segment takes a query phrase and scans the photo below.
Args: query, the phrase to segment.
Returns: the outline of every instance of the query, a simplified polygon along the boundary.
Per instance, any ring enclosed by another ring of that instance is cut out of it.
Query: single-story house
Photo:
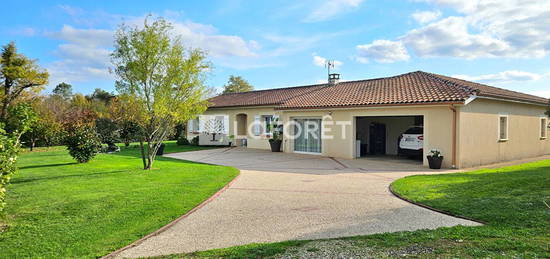
[[[439,149],[444,157],[443,166],[447,168],[462,168],[550,154],[550,147],[548,118],[545,114],[549,99],[432,73],[419,71],[390,77],[338,82],[338,74],[330,74],[329,83],[218,95],[210,100],[210,106],[206,112],[188,124],[188,139],[200,135],[199,144],[229,144],[258,149],[270,149],[268,140],[273,135],[273,121],[278,121],[284,133],[282,145],[282,152],[306,153],[339,158],[352,159],[371,154],[384,155],[394,155],[398,153],[398,138],[412,126],[423,127],[422,151],[425,165],[427,165],[426,155],[433,149]]]

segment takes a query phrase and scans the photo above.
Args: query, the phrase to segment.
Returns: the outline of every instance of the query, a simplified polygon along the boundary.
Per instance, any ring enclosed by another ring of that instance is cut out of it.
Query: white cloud
[[[255,56],[254,50],[259,47],[257,42],[253,41],[247,41],[238,36],[217,34],[217,30],[213,26],[194,23],[193,22],[177,23],[172,21],[174,29],[174,32],[182,38],[183,42],[191,47],[204,49],[208,51],[208,53],[214,57],[236,56],[239,57],[248,57]]]
[[[50,85],[55,85],[61,82],[66,82],[70,83],[79,82],[83,82],[91,80],[108,80],[113,79],[108,70],[110,63],[110,54],[113,41],[113,31],[96,29],[77,29],[65,24],[59,32],[46,32],[46,36],[64,41],[54,52],[60,59],[45,65],[50,73]]]
[[[257,55],[254,50],[260,48],[258,42],[245,40],[239,36],[219,34],[217,28],[208,24],[195,23],[191,21],[178,22],[178,21],[168,19],[166,20],[172,24],[174,36],[179,36],[187,47],[199,48],[207,51],[209,55],[215,58],[226,57],[252,57]],[[143,27],[143,22],[146,17],[139,17],[128,20],[125,23],[131,26]]]
[[[349,12],[353,10],[358,8],[363,1],[364,0],[324,0],[323,3],[319,4],[318,7],[313,10],[303,21],[306,22],[316,22],[328,20],[333,18],[343,13]]]
[[[442,14],[441,13],[438,9],[437,11],[418,11],[412,14],[411,17],[418,22],[422,24],[424,24],[430,22],[431,22],[440,18]]]
[[[323,57],[319,56],[314,53],[313,55],[313,59],[312,61],[315,66],[323,67],[326,65],[327,59]],[[334,60],[334,68],[337,69],[343,65],[343,62],[336,60]]]
[[[46,65],[51,75],[50,84],[54,85],[60,82],[79,82],[95,80],[110,80],[114,78],[108,71],[110,64],[110,54],[112,50],[114,38],[114,30],[98,29],[83,29],[75,28],[69,25],[64,25],[60,31],[44,33],[46,36],[64,41],[54,52],[60,59]],[[210,57],[221,60],[220,64],[227,66],[237,63],[241,66],[251,65],[243,61],[225,62],[227,58],[248,58],[257,56],[256,51],[262,47],[255,41],[247,41],[239,36],[219,34],[216,28],[211,25],[196,23],[190,21],[182,22],[170,21],[173,26],[174,36],[180,36],[186,47],[200,48],[207,51]],[[142,26],[144,17],[128,19],[125,24],[131,25]],[[81,10],[67,7],[63,10],[75,16],[80,14]]]
[[[473,59],[486,57],[539,58],[546,56],[550,51],[550,1],[524,0],[422,0],[434,4],[440,7],[448,7],[453,8],[461,15],[448,17],[442,20],[431,23],[423,27],[410,31],[400,38],[407,46],[412,48],[420,57],[449,56]]]
[[[47,36],[80,45],[93,46],[113,46],[113,36],[114,34],[112,30],[96,29],[77,29],[69,25],[63,25],[62,29],[58,32],[50,32],[46,33],[46,37]]]
[[[481,75],[476,76],[464,75],[453,75],[453,77],[459,78],[470,81],[474,81],[486,83],[502,83],[522,81],[530,81],[539,80],[542,76],[542,75],[534,73],[516,70],[510,70],[504,71],[498,73]]]
[[[358,57],[357,55],[356,60],[362,63],[367,63],[371,59],[375,60],[382,63],[392,63],[398,61],[407,61],[410,57],[402,42],[398,41],[380,40],[374,40],[371,44],[359,45],[356,47],[358,52]]]
[[[35,36],[38,33],[37,30],[31,27],[14,27],[12,28],[7,30],[8,33],[12,35],[15,35],[29,37]]]
[[[481,57],[496,57],[506,55],[510,50],[510,45],[506,42],[487,35],[479,34],[470,34],[468,31],[468,26],[465,20],[459,17],[449,17],[440,21],[428,25],[419,29],[415,29],[410,31],[400,39],[408,46],[413,49],[418,56],[426,57],[450,56],[471,59]]]
[[[357,32],[354,30],[347,30],[343,31],[308,35],[301,35],[299,36],[289,35],[267,34],[263,35],[263,38],[268,41],[274,47],[266,52],[262,53],[263,56],[269,56],[274,57],[286,55],[289,55],[312,48],[316,44],[320,42],[325,41],[337,37],[342,37],[351,33]]]
[[[530,94],[537,96],[548,98],[550,98],[550,90],[537,90],[528,92]]]

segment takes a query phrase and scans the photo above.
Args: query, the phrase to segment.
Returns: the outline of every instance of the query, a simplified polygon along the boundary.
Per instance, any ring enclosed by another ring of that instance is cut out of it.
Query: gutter
[[[508,102],[516,103],[533,105],[542,106],[546,107],[548,104],[546,103],[532,102],[528,101],[524,101],[512,99],[505,98],[499,97],[495,97],[488,95],[480,95],[482,96],[477,96],[477,98],[484,99],[501,101]]]
[[[449,109],[453,112],[452,127],[452,163],[451,167],[453,168],[457,168],[456,165],[457,145],[457,111],[456,107],[452,104],[450,106],[449,104]]]

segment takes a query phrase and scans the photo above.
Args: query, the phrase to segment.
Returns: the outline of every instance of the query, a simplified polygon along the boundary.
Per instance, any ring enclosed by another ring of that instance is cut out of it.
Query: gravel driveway
[[[448,171],[431,171],[414,162],[399,160],[377,159],[338,160],[320,156],[279,153],[248,149],[233,148],[208,150],[171,154],[166,156],[185,160],[234,166],[241,170],[241,174],[235,182],[219,196],[204,206],[159,234],[147,239],[136,246],[123,251],[117,256],[126,257],[141,257],[198,251],[252,243],[281,241],[295,239],[313,239],[372,234],[376,233],[423,229],[432,229],[445,226],[464,225],[480,225],[477,223],[441,214],[410,204],[395,197],[388,190],[388,185],[396,179],[412,174],[435,173],[444,173]]]

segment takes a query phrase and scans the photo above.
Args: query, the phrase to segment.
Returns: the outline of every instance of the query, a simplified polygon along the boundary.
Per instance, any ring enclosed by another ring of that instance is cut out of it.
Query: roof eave
[[[485,94],[481,94],[476,97],[479,98],[493,100],[503,101],[508,102],[518,103],[534,105],[541,106],[547,106],[549,102],[541,102],[531,101],[523,99],[507,97],[496,95]]]
[[[327,109],[343,109],[366,108],[389,107],[415,106],[435,106],[458,105],[463,104],[466,102],[457,100],[457,101],[430,102],[405,103],[398,103],[380,104],[358,105],[347,105],[319,106],[297,107],[278,107],[274,109],[278,110],[304,110]]]

